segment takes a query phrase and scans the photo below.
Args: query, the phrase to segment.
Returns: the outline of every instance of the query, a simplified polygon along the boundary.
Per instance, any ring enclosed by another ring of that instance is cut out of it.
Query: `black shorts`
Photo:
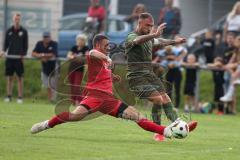
[[[195,96],[195,86],[197,86],[193,83],[186,83],[184,89],[184,95]]]
[[[11,76],[15,73],[16,73],[18,77],[22,77],[24,72],[24,65],[22,60],[20,59],[6,59],[5,64],[5,75],[7,76]]]
[[[152,93],[156,91],[159,92],[166,92],[166,88],[162,80],[159,78],[153,73],[148,73],[141,76],[140,74],[138,77],[136,77],[128,79],[130,90],[131,91],[137,96],[141,99],[145,99],[149,98]]]
[[[215,83],[214,90],[214,101],[217,101],[218,102],[223,95],[224,97],[224,91],[223,84],[218,84],[216,85]]]

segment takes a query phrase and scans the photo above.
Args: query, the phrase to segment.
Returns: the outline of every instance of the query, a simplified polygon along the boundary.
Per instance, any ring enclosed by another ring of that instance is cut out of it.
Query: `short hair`
[[[228,31],[226,35],[228,36],[232,36],[232,37],[236,38],[237,34],[232,31]]]
[[[86,35],[82,34],[78,34],[76,37],[76,40],[81,39],[83,39],[85,42],[87,39]]]
[[[21,13],[17,12],[18,13],[14,13],[13,17],[17,16],[21,17]]]
[[[149,19],[149,18],[153,19],[152,15],[150,13],[146,12],[143,12],[145,13],[141,13],[139,16],[140,21],[141,20],[145,19]]]
[[[101,41],[105,39],[109,40],[107,36],[100,34],[98,34],[94,36],[93,41],[93,47],[96,47],[96,44],[100,43]]]

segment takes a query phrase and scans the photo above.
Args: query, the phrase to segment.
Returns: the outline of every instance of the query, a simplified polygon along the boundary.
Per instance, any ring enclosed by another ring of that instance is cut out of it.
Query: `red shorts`
[[[127,107],[128,106],[121,101],[117,99],[112,95],[104,92],[98,91],[87,91],[89,92],[85,93],[85,97],[83,99],[79,104],[85,107],[89,110],[89,113],[93,113],[98,111],[104,114],[107,114],[115,117],[119,117],[119,114],[123,114],[122,113]]]

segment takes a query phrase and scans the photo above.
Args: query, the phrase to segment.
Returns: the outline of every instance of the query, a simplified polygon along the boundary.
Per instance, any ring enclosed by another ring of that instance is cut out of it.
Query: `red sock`
[[[51,118],[48,122],[48,125],[51,129],[52,128],[57,125],[60,124],[64,123],[70,120],[69,119],[70,112],[63,112],[59,114],[58,115]]]
[[[138,121],[137,124],[142,128],[145,130],[156,133],[163,135],[165,127],[165,126],[158,125],[151,121],[147,119],[142,119]]]

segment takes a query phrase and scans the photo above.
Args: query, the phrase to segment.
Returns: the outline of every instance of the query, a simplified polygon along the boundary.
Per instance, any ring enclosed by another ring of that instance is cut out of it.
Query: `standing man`
[[[37,58],[41,60],[42,64],[42,72],[41,74],[43,86],[48,89],[48,97],[49,101],[54,101],[55,99],[55,97],[54,92],[52,87],[56,88],[55,87],[56,80],[55,77],[54,72],[56,65],[57,50],[57,42],[53,41],[49,32],[44,32],[43,35],[43,40],[38,42],[37,43],[32,53],[32,56]]]
[[[12,99],[13,77],[13,75],[15,72],[17,76],[18,86],[18,96],[17,103],[21,103],[23,102],[22,97],[23,99],[23,81],[24,65],[22,56],[26,55],[27,54],[28,46],[28,34],[27,30],[20,25],[21,19],[21,15],[18,13],[13,15],[13,26],[10,27],[7,31],[5,37],[4,46],[4,50],[7,54],[8,55],[13,57],[7,57],[5,64],[5,73],[7,80],[7,97],[5,98],[5,102],[10,102]]]
[[[166,114],[167,118],[174,122],[178,117],[177,113],[172,109],[174,108],[170,98],[167,94],[164,86],[162,81],[157,77],[153,71],[152,63],[152,50],[159,47],[160,48],[168,45],[172,45],[184,43],[186,39],[178,37],[178,38],[174,40],[168,40],[159,38],[162,33],[164,28],[167,27],[165,23],[160,25],[154,33],[150,33],[151,30],[154,24],[153,16],[149,13],[142,13],[139,17],[138,24],[134,32],[130,32],[126,40],[126,52],[128,63],[128,72],[126,76],[129,82],[130,90],[134,92],[139,98],[146,99],[150,101],[155,105],[162,106]],[[198,122],[194,122],[189,124],[189,130],[192,131],[196,126]]]
[[[173,0],[165,0],[165,7],[160,10],[159,23],[159,24],[166,23],[166,28],[163,32],[163,36],[167,38],[172,38],[177,34],[179,34],[181,27],[181,13],[179,8],[175,7],[173,7]]]

